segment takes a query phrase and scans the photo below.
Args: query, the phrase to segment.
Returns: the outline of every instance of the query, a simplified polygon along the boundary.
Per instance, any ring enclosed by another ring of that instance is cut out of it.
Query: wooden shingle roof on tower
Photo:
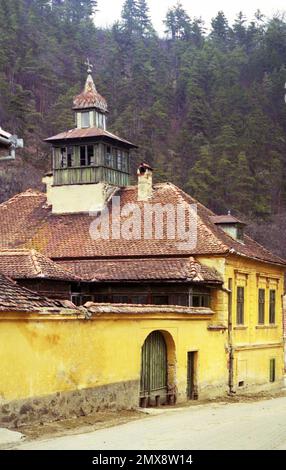
[[[81,110],[86,109],[95,108],[105,113],[108,112],[108,108],[106,99],[98,93],[91,74],[90,72],[87,77],[87,78],[83,92],[76,96],[73,101],[73,110]]]
[[[157,257],[155,258],[176,257],[184,257],[200,255],[224,255],[233,254],[273,264],[285,265],[285,261],[245,235],[244,244],[234,239],[218,226],[211,219],[215,214],[171,183],[154,184],[152,198],[147,202],[151,204],[197,204],[197,245],[191,250],[181,250],[178,246],[178,240],[170,240],[166,237],[160,240],[154,238],[148,239],[141,238],[136,240],[116,239],[93,239],[90,234],[90,227],[95,218],[88,213],[63,214],[61,215],[53,214],[51,208],[47,203],[46,194],[30,190],[16,196],[0,205],[0,249],[33,248],[50,258],[59,261],[64,261],[78,259],[111,259]],[[137,186],[118,189],[116,195],[120,197],[121,208],[128,203],[137,203],[139,208],[143,209],[144,202],[137,202],[137,196],[138,190]]]
[[[79,141],[83,139],[98,140],[102,139],[109,140],[112,142],[119,142],[124,145],[128,148],[134,148],[132,149],[138,148],[136,145],[106,130],[95,127],[85,128],[81,129],[77,128],[62,132],[54,136],[45,139],[45,142],[50,143],[55,143],[65,141]]]

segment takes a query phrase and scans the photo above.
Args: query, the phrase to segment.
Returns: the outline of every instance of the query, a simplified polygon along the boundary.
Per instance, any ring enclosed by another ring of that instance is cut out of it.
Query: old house
[[[36,289],[54,297],[54,282],[65,283],[64,293],[80,308],[80,314],[49,324],[43,322],[42,332],[34,343],[33,336],[25,336],[37,353],[37,376],[31,364],[26,369],[30,386],[24,383],[18,398],[45,397],[45,402],[64,400],[74,410],[70,396],[75,393],[85,403],[87,411],[101,406],[132,406],[170,402],[235,393],[280,388],[284,373],[283,358],[282,303],[285,261],[271,253],[246,235],[244,224],[230,214],[219,217],[171,183],[154,184],[155,173],[149,165],[143,163],[138,169],[138,184],[130,186],[130,160],[136,145],[107,131],[107,104],[97,91],[89,70],[84,90],[74,101],[76,128],[46,139],[52,145],[52,172],[44,178],[47,188],[46,193],[29,190],[0,205],[0,269],[32,289],[39,283],[39,278],[27,264],[32,253],[45,268],[40,268],[47,281],[44,290]],[[178,223],[183,212],[187,226],[194,229],[187,245],[181,235],[182,223]],[[46,327],[56,340],[45,347]],[[12,269],[7,269],[7,256],[15,257],[19,256]]]

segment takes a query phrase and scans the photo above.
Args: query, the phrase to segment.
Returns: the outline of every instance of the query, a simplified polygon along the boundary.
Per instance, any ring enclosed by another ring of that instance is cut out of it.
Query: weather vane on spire
[[[87,73],[90,74],[91,74],[94,66],[92,65],[88,57],[87,60],[85,63],[85,64],[87,67]]]

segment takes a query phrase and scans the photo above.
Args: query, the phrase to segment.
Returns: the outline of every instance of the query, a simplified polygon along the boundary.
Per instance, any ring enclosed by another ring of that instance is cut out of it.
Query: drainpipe
[[[228,340],[229,362],[229,394],[234,394],[236,393],[234,389],[234,352],[232,335],[233,331],[232,326],[232,293],[233,295],[232,288],[232,280],[233,279],[229,278],[228,283]]]

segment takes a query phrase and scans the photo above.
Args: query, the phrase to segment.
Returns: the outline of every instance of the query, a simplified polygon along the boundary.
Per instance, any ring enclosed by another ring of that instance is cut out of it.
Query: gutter
[[[229,389],[229,395],[232,395],[236,393],[234,389],[234,354],[233,339],[232,334],[233,336],[232,314],[232,299],[233,301],[232,294],[232,279],[228,279],[228,289],[223,289],[224,291],[228,293],[228,351],[229,357],[228,361],[229,367],[229,377],[228,381]]]

